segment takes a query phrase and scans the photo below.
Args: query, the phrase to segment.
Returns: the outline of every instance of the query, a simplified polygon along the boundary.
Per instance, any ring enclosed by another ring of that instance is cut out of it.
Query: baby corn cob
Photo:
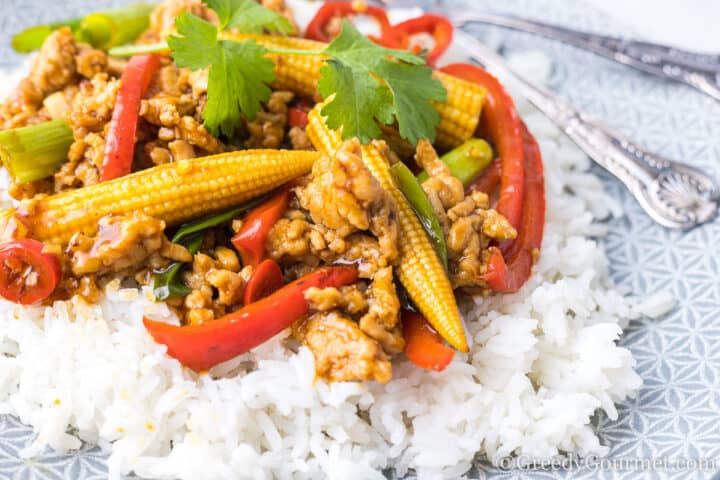
[[[425,231],[411,207],[403,195],[394,184],[389,168],[388,160],[378,147],[371,145],[362,146],[362,156],[364,162],[373,175],[392,196],[398,206],[398,213],[400,232],[399,250],[400,254],[397,270],[400,281],[409,293],[410,297],[431,325],[455,348],[466,353],[468,349],[467,340],[451,284],[441,263]],[[309,114],[309,122],[306,131],[315,148],[326,154],[331,154],[342,144],[339,132],[328,129],[320,112],[323,104],[318,104]]]
[[[225,209],[265,193],[297,177],[308,173],[321,153],[308,151],[248,150],[165,164],[107,182],[28,201],[20,205],[17,209],[0,213],[0,232],[5,231],[4,236],[27,237],[51,243],[64,244],[77,232],[94,233],[99,219],[105,215],[141,212],[164,221],[170,225],[184,222],[200,215]]]
[[[442,82],[447,91],[447,101],[443,103],[433,102],[433,106],[439,111],[440,121],[437,131],[436,143],[444,148],[453,148],[473,137],[478,124],[486,93],[482,86],[436,71],[433,75]],[[317,55],[268,54],[276,63],[275,72],[276,78],[274,86],[281,89],[287,89],[295,93],[312,97],[317,93],[317,83],[320,77],[320,69],[327,57]],[[307,50],[323,50],[327,44],[304,39],[274,36],[228,33],[222,33],[224,38],[239,41],[251,39],[268,48]]]

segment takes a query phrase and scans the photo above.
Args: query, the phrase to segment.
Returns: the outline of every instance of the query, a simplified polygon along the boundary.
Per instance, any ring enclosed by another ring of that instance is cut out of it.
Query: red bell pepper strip
[[[126,66],[121,78],[121,85],[118,92],[108,133],[101,173],[101,181],[106,181],[130,174],[134,155],[135,138],[139,119],[140,101],[147,91],[153,76],[160,66],[160,56],[153,54],[143,54],[132,57]]]
[[[255,269],[265,257],[265,243],[269,232],[275,224],[286,211],[290,200],[290,192],[289,188],[284,188],[265,202],[249,212],[241,228],[231,241],[240,254],[244,265],[250,265]]]
[[[482,277],[495,292],[510,293],[519,290],[529,277],[541,246],[544,232],[545,208],[545,193],[543,167],[540,149],[534,137],[528,130],[525,124],[521,122],[524,143],[525,161],[525,195],[523,203],[523,211],[518,236],[507,248],[505,258],[498,248],[491,249],[488,265],[488,272]]]
[[[178,360],[184,365],[196,371],[203,371],[246,352],[276,335],[309,312],[309,305],[304,296],[304,292],[311,287],[323,288],[334,287],[338,288],[356,282],[358,277],[357,268],[348,266],[338,266],[321,268],[302,277],[262,299],[244,307],[219,319],[199,325],[178,326],[143,318],[144,325],[156,342],[166,345],[168,355]]]
[[[481,175],[470,184],[466,190],[468,192],[482,192],[489,195],[493,193],[501,181],[502,167],[500,159],[496,158],[491,164],[491,165],[484,170]]]
[[[25,305],[30,305],[48,298],[57,286],[61,277],[61,266],[57,257],[53,254],[43,252],[44,246],[40,241],[29,239],[23,239],[3,243],[0,247],[0,296],[12,302]]]
[[[455,352],[444,344],[442,338],[420,314],[406,310],[402,312],[403,335],[405,340],[405,347],[404,352],[407,357],[412,363],[421,368],[437,371],[443,371],[452,360]]]
[[[427,63],[432,66],[434,65],[436,60],[445,52],[452,42],[454,29],[452,23],[444,16],[432,14],[425,14],[418,17],[410,19],[392,26],[381,39],[381,43],[387,47],[401,49],[409,49],[412,45],[412,36],[425,33],[431,35],[434,41],[434,45],[429,51],[427,55]],[[417,51],[421,49],[417,48],[413,49]]]
[[[290,107],[287,114],[288,120],[288,124],[292,127],[299,127],[303,128],[307,126],[308,122],[308,113],[299,108],[295,107]]]
[[[498,212],[505,216],[517,230],[520,225],[522,211],[524,180],[524,165],[523,141],[521,121],[511,97],[497,79],[478,66],[462,63],[444,66],[441,71],[465,80],[477,83],[487,89],[487,97],[480,120],[480,130],[493,142],[501,160],[502,167],[501,186],[497,207]]]
[[[379,7],[368,5],[362,1],[355,1],[349,2],[339,1],[337,2],[325,2],[318,10],[315,15],[306,28],[305,38],[323,42],[329,42],[333,39],[328,31],[328,28],[334,19],[341,19],[357,15],[367,15],[373,18],[377,23],[380,29],[380,39],[384,36],[390,28],[390,24],[386,13],[384,9]]]
[[[283,278],[281,270],[278,264],[274,261],[270,259],[266,259],[258,265],[250,277],[245,288],[244,295],[244,304],[249,304],[259,300],[271,294],[283,286]]]

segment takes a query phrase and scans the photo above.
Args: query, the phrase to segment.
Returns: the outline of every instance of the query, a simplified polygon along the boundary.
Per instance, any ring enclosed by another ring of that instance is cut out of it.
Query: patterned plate
[[[626,217],[610,221],[610,233],[603,241],[609,257],[614,281],[637,296],[668,288],[679,299],[676,309],[661,319],[633,322],[620,341],[634,353],[644,385],[636,398],[619,405],[619,420],[610,421],[600,414],[596,420],[602,443],[611,445],[610,458],[629,462],[625,465],[601,465],[599,469],[577,467],[569,471],[504,472],[480,463],[471,473],[473,477],[514,478],[593,478],[612,479],[649,478],[701,479],[714,477],[720,470],[720,429],[717,424],[720,401],[720,220],[687,233],[667,231],[653,224],[622,186],[598,168],[597,173],[603,178],[607,189],[624,205]],[[571,47],[529,35],[486,27],[472,31],[487,41],[500,42],[505,51],[542,50],[555,61],[550,87],[584,110],[606,121],[651,149],[700,167],[720,178],[720,104],[684,86],[663,82]],[[72,455],[62,456],[49,453],[35,460],[21,460],[17,452],[32,439],[32,431],[10,416],[0,417],[0,478],[27,479],[70,479],[85,480],[107,478],[104,456],[98,449],[87,447]],[[460,3],[485,8],[501,9],[580,28],[621,34],[629,31],[581,2],[566,0],[505,0],[500,4],[486,0],[446,1],[454,8]],[[11,68],[22,59],[9,50],[10,33],[30,24],[73,16],[89,8],[85,0],[3,0],[0,22],[0,68]],[[124,3],[120,0],[94,0],[95,8]],[[654,471],[648,470],[650,459],[659,459]],[[644,467],[632,467],[632,463],[644,460]]]

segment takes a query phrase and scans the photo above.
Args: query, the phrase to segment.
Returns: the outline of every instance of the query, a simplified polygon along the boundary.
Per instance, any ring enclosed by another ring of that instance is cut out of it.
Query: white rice
[[[640,314],[659,315],[673,306],[673,298],[663,294],[637,305],[617,291],[608,277],[608,258],[593,238],[606,230],[594,220],[621,212],[618,203],[604,193],[600,180],[588,173],[589,160],[538,113],[519,101],[524,117],[540,143],[545,163],[548,210],[542,255],[528,284],[518,294],[479,298],[463,306],[473,344],[469,355],[458,354],[444,373],[425,372],[400,359],[394,363],[394,379],[386,385],[314,381],[313,355],[304,347],[295,353],[283,347],[285,334],[214,370],[212,375],[195,375],[164,354],[164,348],[154,343],[141,324],[143,314],[169,319],[172,315],[165,305],[153,303],[150,293],[109,287],[101,304],[90,306],[78,300],[57,303],[51,308],[23,308],[1,301],[0,307],[0,413],[12,413],[37,431],[36,438],[21,454],[31,458],[47,447],[63,452],[79,448],[81,440],[102,446],[108,453],[111,479],[133,471],[141,477],[192,479],[291,478],[384,479],[381,470],[393,466],[401,477],[412,467],[420,479],[458,478],[468,470],[477,452],[496,462],[510,453],[549,458],[562,452],[605,455],[608,447],[600,445],[589,419],[601,409],[613,420],[618,415],[614,404],[635,393],[641,384],[630,351],[615,345],[628,321]],[[518,63],[546,74],[549,70],[545,57],[525,56]],[[7,175],[0,173],[0,204],[7,204]],[[2,86],[15,82],[4,76]]]

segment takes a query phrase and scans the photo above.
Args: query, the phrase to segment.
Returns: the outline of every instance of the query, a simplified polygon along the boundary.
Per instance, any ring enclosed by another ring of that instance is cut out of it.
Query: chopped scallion
[[[51,175],[60,167],[65,160],[70,146],[73,141],[73,131],[65,120],[59,119],[35,125],[7,130],[0,132],[0,159],[16,183],[25,183],[41,179]]]

